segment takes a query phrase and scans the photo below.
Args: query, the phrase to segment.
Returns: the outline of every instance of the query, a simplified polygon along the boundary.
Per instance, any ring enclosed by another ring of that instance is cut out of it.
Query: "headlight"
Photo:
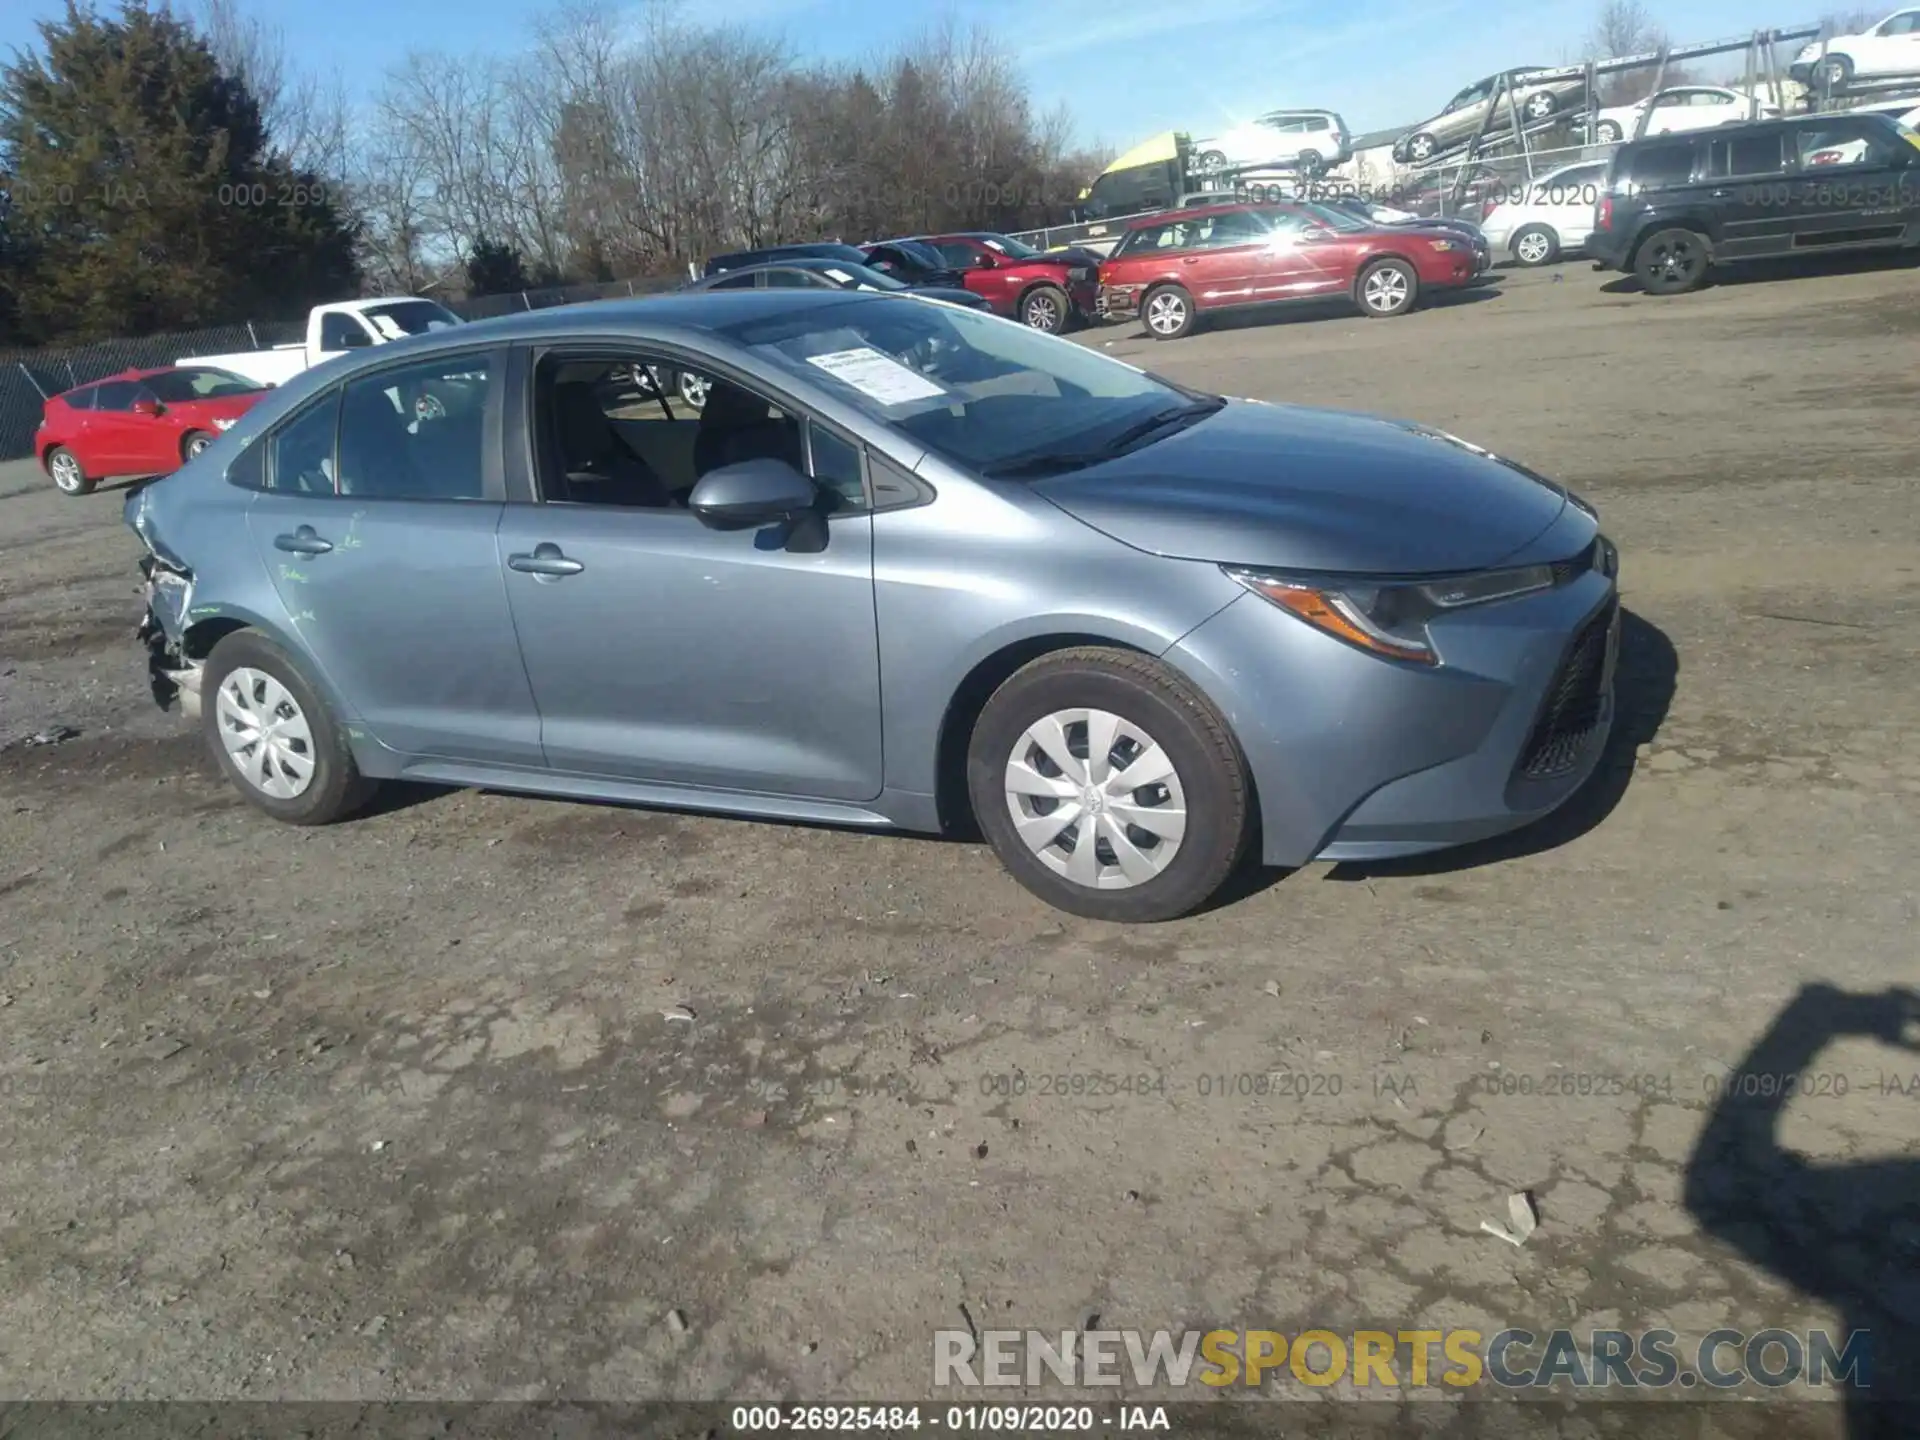
[[[216,418],[213,423],[217,430],[224,431],[233,427],[238,422],[234,419],[228,418]]]
[[[1476,573],[1433,581],[1378,585],[1355,581],[1316,583],[1239,567],[1222,567],[1230,578],[1317,629],[1355,647],[1384,658],[1425,665],[1440,663],[1427,630],[1428,621],[1452,610],[1513,598],[1553,587],[1553,568],[1542,565]]]

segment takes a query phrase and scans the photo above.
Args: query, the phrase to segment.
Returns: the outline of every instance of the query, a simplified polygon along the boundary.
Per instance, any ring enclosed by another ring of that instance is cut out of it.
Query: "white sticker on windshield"
[[[406,333],[389,314],[376,314],[368,316],[378,331],[388,340],[406,339]]]
[[[808,362],[884,405],[897,405],[945,396],[946,391],[908,367],[870,347],[859,347],[808,357]]]
[[[828,268],[825,273],[834,279],[843,283],[849,283],[853,277],[846,271],[835,268]]]

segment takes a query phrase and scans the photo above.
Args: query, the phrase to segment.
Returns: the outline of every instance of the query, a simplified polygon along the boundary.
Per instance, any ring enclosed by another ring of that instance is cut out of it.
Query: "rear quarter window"
[[[1694,166],[1695,146],[1691,143],[1648,145],[1631,156],[1630,171],[1631,182],[1636,189],[1663,188],[1683,184],[1691,179]]]

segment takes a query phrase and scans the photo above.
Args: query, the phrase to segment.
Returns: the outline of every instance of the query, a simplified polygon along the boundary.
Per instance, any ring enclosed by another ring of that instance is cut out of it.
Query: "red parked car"
[[[1043,252],[1005,235],[988,232],[966,232],[911,238],[931,247],[961,275],[966,289],[983,297],[995,313],[1055,334],[1093,316],[1098,292],[1097,257],[1080,251]]]
[[[1460,234],[1404,226],[1382,227],[1309,203],[1264,205],[1215,205],[1155,216],[1131,226],[1100,268],[1101,303],[1109,319],[1138,313],[1155,339],[1175,339],[1190,332],[1203,315],[1217,310],[1346,296],[1367,316],[1384,318],[1404,314],[1431,291],[1465,286],[1474,279],[1475,259],[1470,243]]]
[[[269,388],[221,369],[197,367],[132,370],[49,397],[35,439],[35,453],[59,490],[68,495],[85,495],[104,477],[169,473],[197,454],[269,392]]]

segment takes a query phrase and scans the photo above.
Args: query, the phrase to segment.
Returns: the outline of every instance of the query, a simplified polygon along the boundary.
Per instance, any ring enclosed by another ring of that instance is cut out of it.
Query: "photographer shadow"
[[[1777,1133],[1786,1108],[1797,1094],[1836,1094],[1813,1084],[1811,1067],[1832,1040],[1867,1036],[1913,1056],[1915,1024],[1920,1024],[1920,993],[1899,989],[1860,995],[1819,983],[1802,989],[1728,1076],[1687,1166],[1683,1203],[1705,1232],[1841,1314],[1841,1333],[1832,1337],[1835,1352],[1843,1355],[1850,1334],[1867,1331],[1863,1363],[1846,1390],[1846,1415],[1850,1440],[1920,1435],[1920,1157],[1818,1164],[1784,1147]]]

